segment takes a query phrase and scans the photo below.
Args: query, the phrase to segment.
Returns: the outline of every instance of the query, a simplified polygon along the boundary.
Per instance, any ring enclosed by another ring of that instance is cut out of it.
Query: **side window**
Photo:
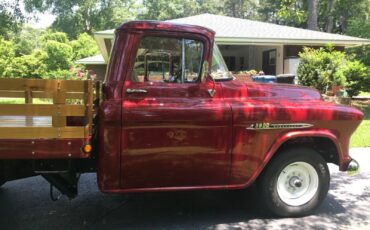
[[[178,83],[195,82],[199,78],[201,69],[203,52],[203,43],[195,40],[174,38],[148,36],[143,38],[140,43],[137,53],[133,70],[131,80],[135,82],[165,82]]]

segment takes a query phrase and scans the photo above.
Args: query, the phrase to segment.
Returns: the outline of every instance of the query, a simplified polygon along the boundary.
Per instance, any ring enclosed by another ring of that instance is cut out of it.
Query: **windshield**
[[[229,72],[222,56],[220,51],[219,50],[217,45],[215,44],[214,43],[213,51],[212,64],[211,71],[211,75],[214,80],[228,80],[233,79],[233,75]]]

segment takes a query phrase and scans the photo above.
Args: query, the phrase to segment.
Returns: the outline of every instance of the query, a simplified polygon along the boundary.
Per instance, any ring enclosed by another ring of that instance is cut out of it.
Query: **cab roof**
[[[194,33],[201,34],[207,36],[214,36],[215,32],[212,30],[205,27],[192,25],[168,22],[158,21],[153,21],[142,20],[138,21],[131,21],[123,24],[119,27],[116,29],[115,34],[116,33],[122,30],[149,30],[168,31],[181,32]]]

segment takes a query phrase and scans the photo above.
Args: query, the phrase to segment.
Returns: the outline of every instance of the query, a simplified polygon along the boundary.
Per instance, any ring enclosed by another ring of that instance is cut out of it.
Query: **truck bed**
[[[92,80],[52,80],[30,79],[0,79],[0,97],[17,98],[23,98],[26,103],[20,104],[0,104],[0,159],[22,159],[35,158],[42,159],[63,158],[67,157],[76,158],[83,158],[89,156],[81,150],[84,145],[90,143],[92,132],[94,89]],[[48,104],[34,104],[32,100],[38,98],[51,102]]]

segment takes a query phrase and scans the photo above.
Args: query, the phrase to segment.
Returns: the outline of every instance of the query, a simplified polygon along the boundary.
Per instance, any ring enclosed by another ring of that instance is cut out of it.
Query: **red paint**
[[[130,80],[139,42],[145,35],[196,39],[204,44],[203,59],[211,63],[214,32],[201,27],[180,25],[158,22],[131,22],[123,25],[116,31],[116,38],[103,91],[104,99],[99,109],[99,128],[98,185],[103,192],[119,193],[124,192],[161,191],[207,189],[233,189],[246,187],[254,181],[281,145],[292,138],[301,137],[325,137],[333,141],[339,152],[339,169],[344,170],[349,161],[348,146],[350,137],[363,118],[363,114],[355,108],[327,103],[322,100],[318,91],[309,88],[278,84],[267,84],[245,83],[234,80],[214,83],[209,77],[202,81],[182,84],[153,82],[136,83]],[[58,144],[59,151],[53,157],[63,157],[65,152],[71,151],[74,157],[85,157],[76,146],[82,144],[80,140],[72,140],[72,147],[64,147],[65,140],[41,140],[39,144],[45,147],[37,156],[48,158],[52,156],[46,152]],[[247,130],[253,123],[270,123],[310,123],[313,127],[301,129]],[[6,142],[0,141],[0,158],[5,158],[5,151],[14,150],[13,158],[20,158],[31,147],[23,141]],[[125,94],[128,88],[146,90],[148,94]],[[216,89],[214,97],[209,96],[208,89]]]
[[[110,70],[106,80],[107,99],[116,101],[112,121],[122,120],[120,133],[117,121],[112,126],[101,119],[101,129],[108,135],[116,137],[113,145],[109,139],[100,146],[118,146],[118,138],[120,138],[120,148],[111,148],[108,155],[102,149],[99,171],[99,185],[103,192],[125,192],[162,191],[205,189],[220,189],[243,188],[253,182],[276,151],[286,141],[295,137],[318,136],[328,138],[334,142],[340,154],[340,168],[349,162],[348,145],[350,135],[362,120],[363,114],[354,108],[326,103],[322,101],[319,92],[309,88],[292,86],[291,85],[243,83],[236,80],[215,83],[216,94],[212,99],[206,91],[214,86],[209,80],[203,82],[186,84],[156,83],[136,83],[130,81],[131,72],[138,44],[143,35],[155,35],[201,39],[205,44],[204,59],[210,61],[214,33],[204,28],[151,22],[131,22],[122,26],[116,33],[116,41],[112,57]],[[278,123],[301,122],[312,123],[314,127],[298,130],[245,130],[252,124],[258,122],[274,122]],[[149,92],[145,95],[126,95],[126,88],[144,89]],[[117,112],[117,100],[121,103],[122,110]],[[120,162],[120,173],[117,172],[117,163]],[[111,156],[109,162],[106,161],[107,155]],[[109,112],[109,105],[103,111]]]
[[[88,153],[84,153],[81,148],[86,142],[82,139],[56,139],[48,140],[50,139],[28,140],[4,140],[0,139],[0,159],[50,159],[87,158],[90,156]]]

